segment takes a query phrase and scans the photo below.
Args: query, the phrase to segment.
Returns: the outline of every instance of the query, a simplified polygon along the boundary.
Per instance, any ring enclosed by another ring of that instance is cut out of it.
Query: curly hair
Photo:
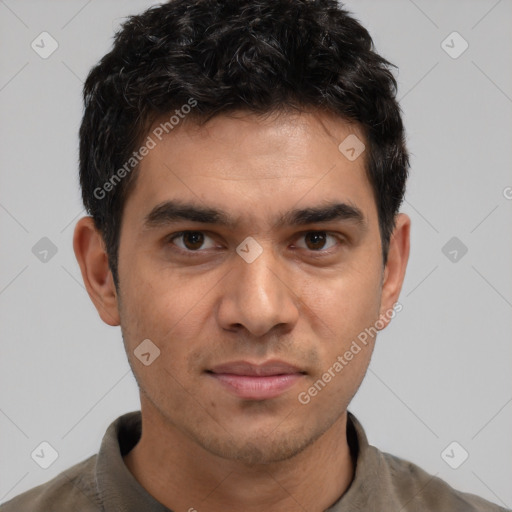
[[[390,69],[394,65],[376,53],[371,37],[365,28],[334,0],[171,0],[127,19],[115,35],[113,47],[90,72],[84,85],[84,112],[80,130],[80,181],[83,203],[104,240],[110,268],[117,287],[119,281],[117,260],[123,208],[128,194],[136,182],[137,168],[134,152],[140,145],[153,123],[164,115],[180,112],[184,105],[193,105],[188,116],[200,125],[218,114],[241,110],[262,114],[291,110],[323,109],[359,126],[364,133],[366,149],[365,170],[372,188],[378,214],[384,265],[387,260],[390,238],[395,226],[395,217],[403,200],[409,165],[400,108],[396,99],[397,83]],[[124,166],[125,171],[116,186],[105,187]],[[133,171],[126,168],[126,161],[132,161]]]

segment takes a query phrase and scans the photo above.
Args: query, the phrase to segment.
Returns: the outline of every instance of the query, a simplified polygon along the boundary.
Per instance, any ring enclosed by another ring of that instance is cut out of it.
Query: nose
[[[255,337],[263,336],[278,326],[285,331],[292,329],[299,317],[299,299],[293,291],[293,285],[290,272],[286,270],[284,265],[280,264],[270,248],[264,248],[262,253],[253,261],[249,263],[237,255],[235,257],[234,266],[228,277],[228,283],[224,290],[218,310],[218,320],[222,328],[230,331],[244,328]]]

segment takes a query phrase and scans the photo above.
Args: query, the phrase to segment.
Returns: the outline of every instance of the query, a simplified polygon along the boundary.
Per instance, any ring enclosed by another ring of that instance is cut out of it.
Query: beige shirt
[[[141,435],[141,415],[139,410],[121,416],[109,426],[103,438],[99,453],[66,470],[53,479],[18,496],[0,506],[0,512],[168,512],[169,510],[153,498],[136,480],[124,464],[122,457],[134,447]],[[352,414],[348,412],[347,437],[351,450],[357,461],[354,479],[345,493],[325,512],[399,512],[498,512],[507,510],[471,494],[458,492],[438,478],[430,475],[412,463],[383,452],[368,444],[363,428]]]

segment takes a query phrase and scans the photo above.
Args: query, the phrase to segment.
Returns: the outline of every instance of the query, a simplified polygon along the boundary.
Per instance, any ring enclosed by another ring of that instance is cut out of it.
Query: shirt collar
[[[134,411],[125,414],[116,419],[108,428],[103,438],[98,455],[95,469],[97,490],[105,512],[133,511],[162,512],[170,511],[150,495],[139,483],[125,465],[123,458],[135,445],[140,440],[142,423],[140,411]]]
[[[386,490],[390,488],[390,482],[386,482],[385,460],[382,453],[368,442],[364,429],[357,419],[352,413],[348,412],[347,417],[347,439],[355,465],[354,477],[346,492],[325,512],[352,512],[356,510],[392,510],[397,502],[391,498]]]
[[[169,510],[149,494],[139,483],[125,465],[123,458],[136,444],[140,440],[142,424],[140,411],[133,411],[120,416],[109,426],[103,438],[96,462],[95,473],[97,488],[100,500],[104,507],[105,512],[113,512],[133,510],[144,510],[150,512],[169,512]],[[380,477],[386,474],[384,470],[385,462],[381,453],[369,444],[363,428],[354,415],[348,412],[347,417],[347,438],[355,466],[354,478],[346,492],[325,512],[351,512],[355,510],[362,510],[369,506],[392,506],[395,502],[387,497],[385,482]]]

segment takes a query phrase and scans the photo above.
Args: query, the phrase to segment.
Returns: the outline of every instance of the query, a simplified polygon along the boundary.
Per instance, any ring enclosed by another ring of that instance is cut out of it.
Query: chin
[[[258,435],[250,433],[246,430],[238,435],[219,437],[212,437],[210,433],[205,435],[195,436],[197,442],[202,448],[211,453],[222,458],[243,463],[251,466],[260,465],[266,465],[281,462],[293,458],[312,444],[321,436],[322,432],[317,433],[295,432],[279,430],[275,430],[271,433]]]

